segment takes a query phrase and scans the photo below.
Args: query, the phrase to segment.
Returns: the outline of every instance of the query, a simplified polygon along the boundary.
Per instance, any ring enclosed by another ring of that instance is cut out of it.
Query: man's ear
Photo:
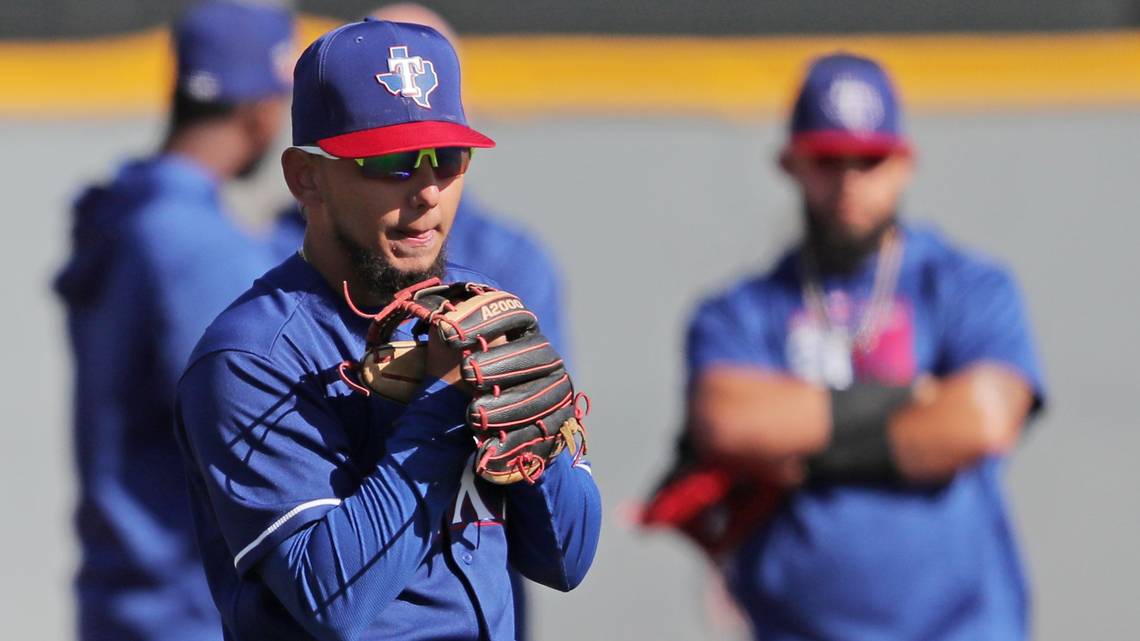
[[[917,162],[915,155],[908,151],[904,153],[898,153],[900,162],[900,171],[902,174],[902,182],[907,186],[912,181]]]
[[[322,204],[323,200],[317,185],[317,174],[318,169],[316,159],[307,153],[295,148],[288,148],[282,153],[281,160],[283,174],[287,185],[294,198],[304,207]]]
[[[785,174],[792,175],[793,171],[792,163],[793,161],[791,152],[788,148],[784,148],[780,153],[777,160],[779,167],[783,170]]]

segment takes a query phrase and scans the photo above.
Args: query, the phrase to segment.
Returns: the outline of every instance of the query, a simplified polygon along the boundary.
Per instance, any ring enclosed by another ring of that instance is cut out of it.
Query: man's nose
[[[413,186],[410,196],[412,204],[417,210],[426,211],[436,207],[440,200],[440,189],[439,182],[434,171],[429,162],[425,160],[411,179]]]
[[[850,189],[861,180],[864,172],[857,166],[848,162],[840,169],[838,177],[839,186],[843,189]]]

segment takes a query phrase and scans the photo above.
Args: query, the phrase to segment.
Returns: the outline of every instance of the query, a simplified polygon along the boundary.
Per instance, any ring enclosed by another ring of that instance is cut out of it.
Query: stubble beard
[[[427,269],[409,271],[401,270],[391,265],[381,253],[371,250],[356,242],[340,226],[334,226],[334,236],[347,257],[356,281],[366,289],[369,296],[384,305],[393,298],[395,293],[405,288],[433,277],[443,277],[445,266],[445,245],[441,247],[434,261]]]

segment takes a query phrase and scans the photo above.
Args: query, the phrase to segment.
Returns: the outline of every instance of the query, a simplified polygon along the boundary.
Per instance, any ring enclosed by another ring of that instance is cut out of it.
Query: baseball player
[[[683,461],[651,503],[646,520],[678,526],[713,553],[759,640],[910,640],[1021,639],[1027,636],[1027,592],[1000,480],[1023,425],[1044,399],[1042,379],[1020,293],[1007,270],[992,260],[952,244],[935,230],[898,219],[899,200],[912,175],[913,155],[901,128],[899,105],[886,73],[871,59],[835,53],[812,63],[794,106],[789,139],[779,161],[802,195],[805,237],[768,272],[746,278],[698,307],[688,332],[688,418]]]
[[[473,397],[468,356],[461,373],[457,354],[435,329],[429,334],[424,379],[403,405],[363,389],[344,368],[372,346],[386,309],[426,310],[424,283],[483,281],[483,275],[443,261],[441,249],[453,223],[472,149],[495,143],[467,126],[460,97],[459,64],[451,45],[437,31],[423,26],[370,19],[331,30],[308,47],[294,69],[293,146],[281,156],[285,180],[307,218],[303,249],[263,276],[211,325],[195,350],[179,387],[175,426],[186,459],[198,536],[211,588],[230,639],[513,639],[514,621],[508,567],[555,589],[570,590],[584,578],[596,548],[600,524],[600,499],[587,462],[568,448],[527,472],[527,480],[502,485],[485,481],[484,450],[472,440],[472,419],[486,403],[508,402],[516,387]],[[486,323],[529,313],[514,299],[479,308]],[[421,320],[437,319],[450,304],[445,301]],[[416,329],[401,324],[395,334],[406,337]]]
[[[563,327],[562,279],[555,262],[540,242],[524,229],[506,223],[474,197],[468,187],[462,197],[445,248],[448,260],[468,267],[486,275],[505,289],[519,296],[542,320],[543,332],[567,362],[571,363],[572,359]],[[455,46],[458,54],[459,45],[455,31],[443,17],[425,6],[414,3],[396,3],[379,8],[370,14],[375,19],[424,25],[437,30]],[[270,232],[269,243],[283,259],[297,251],[303,241],[306,220],[294,201],[279,214]],[[520,641],[528,640],[527,593],[526,586],[517,573],[511,572],[515,602],[516,639]]]
[[[109,183],[88,188],[75,202],[72,255],[55,284],[65,304],[74,359],[74,434],[79,486],[76,524],[82,551],[76,586],[80,640],[221,640],[219,619],[210,597],[194,537],[180,454],[171,429],[175,386],[193,346],[211,320],[273,262],[268,252],[236,226],[220,197],[222,183],[249,174],[266,152],[281,126],[289,87],[288,65],[293,51],[291,16],[278,9],[222,2],[200,5],[188,11],[174,27],[178,73],[166,139],[157,154],[125,163]]]
[[[543,332],[565,358],[570,359],[570,351],[563,327],[562,280],[558,267],[546,248],[526,230],[507,223],[472,195],[468,189],[461,200],[446,248],[448,260],[471,268],[488,276],[505,289],[518,295],[542,320]],[[416,3],[396,3],[376,10],[371,14],[375,19],[420,24],[434,28],[456,46],[457,40],[453,29],[438,13]],[[304,216],[294,204],[280,213],[271,231],[270,242],[283,259],[301,246],[305,225]]]

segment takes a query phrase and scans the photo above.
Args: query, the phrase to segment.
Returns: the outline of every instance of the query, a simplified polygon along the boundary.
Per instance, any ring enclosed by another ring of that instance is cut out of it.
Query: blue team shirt
[[[76,201],[72,254],[55,285],[67,306],[68,329],[75,361],[74,437],[79,487],[76,523],[82,550],[77,586],[80,639],[195,641],[221,638],[218,616],[210,598],[194,538],[180,454],[171,430],[174,388],[193,347],[211,320],[273,263],[269,253],[232,223],[221,202],[215,177],[180,155],[166,155],[125,164],[110,183],[90,188]]]
[[[474,198],[465,194],[461,201],[447,241],[447,255],[452,262],[466,266],[488,276],[506,290],[518,295],[540,319],[542,330],[570,367],[573,362],[569,341],[564,326],[561,276],[553,261],[541,244],[522,229],[511,226],[489,212]],[[286,208],[276,219],[267,240],[272,249],[282,260],[302,247],[306,222],[296,204]],[[512,573],[515,582],[516,616],[516,634],[520,641],[527,639],[525,585]]]
[[[196,349],[179,388],[175,427],[186,457],[194,513],[209,582],[225,623],[227,639],[514,639],[514,622],[508,566],[540,583],[566,591],[581,581],[593,558],[600,526],[600,499],[587,463],[573,464],[568,452],[558,457],[536,485],[494,486],[472,476],[473,442],[462,418],[470,397],[436,380],[408,407],[353,392],[337,375],[338,364],[361,356],[369,320],[354,315],[311,266],[295,254],[263,277],[212,324]],[[450,265],[445,279],[487,281],[483,275]]]
[[[794,494],[785,507],[737,551],[725,568],[731,588],[750,616],[757,638],[772,641],[836,639],[955,641],[1026,638],[1028,593],[1001,485],[1006,460],[995,456],[960,472],[945,486],[904,489],[851,485],[806,488]],[[729,364],[791,374],[822,385],[840,386],[856,379],[908,385],[922,374],[945,376],[981,361],[1004,363],[1019,372],[1031,385],[1040,403],[1044,387],[1021,296],[1007,271],[988,260],[954,247],[933,231],[903,226],[904,252],[896,296],[877,343],[851,357],[805,309],[801,285],[799,251],[790,252],[770,273],[743,281],[699,307],[689,330],[687,351],[690,382],[710,365]],[[823,284],[830,317],[855,325],[871,293],[875,259],[851,276],[826,278]]]
[[[562,278],[554,262],[542,245],[523,229],[509,225],[491,214],[475,198],[465,195],[460,202],[454,222],[448,236],[446,250],[448,260],[487,275],[504,289],[518,296],[540,319],[542,331],[568,363],[572,363],[562,308]],[[279,216],[270,233],[268,243],[282,259],[302,246],[305,222],[297,206],[290,206]]]

